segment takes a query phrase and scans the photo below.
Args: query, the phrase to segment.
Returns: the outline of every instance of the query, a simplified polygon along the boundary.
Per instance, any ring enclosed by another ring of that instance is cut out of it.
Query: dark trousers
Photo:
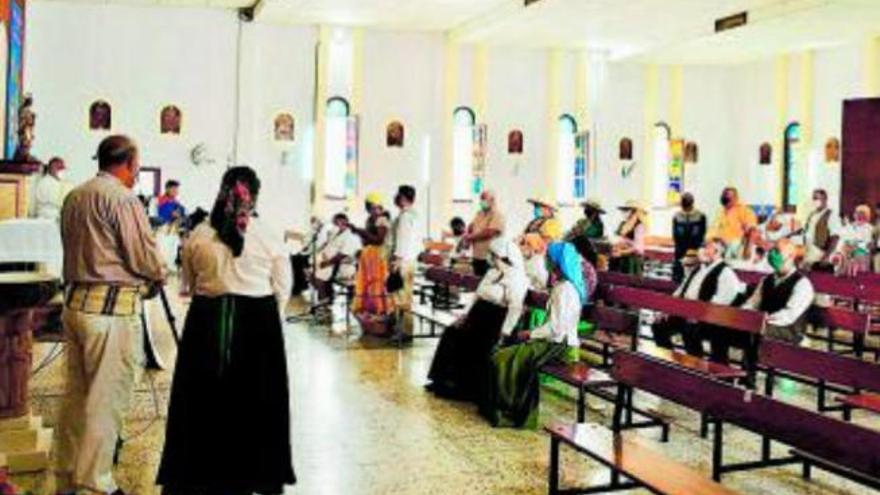
[[[290,257],[293,275],[293,284],[291,292],[291,296],[300,296],[308,287],[308,279],[306,274],[306,270],[310,265],[309,256],[302,254],[297,254]]]
[[[472,268],[475,275],[481,278],[488,272],[490,266],[488,260],[476,259],[476,258],[472,260]]]
[[[743,369],[749,372],[749,376],[744,383],[748,386],[754,386],[754,372],[756,369],[758,357],[758,337],[746,332],[728,329],[721,327],[713,327],[710,337],[711,345],[711,360],[718,363],[725,364],[729,364],[729,352],[731,347],[742,349],[743,355],[743,361],[742,365]]]
[[[654,337],[654,341],[657,346],[669,349],[673,349],[672,337],[677,334],[681,335],[684,342],[686,352],[694,356],[701,357],[704,355],[703,345],[704,335],[704,330],[701,324],[690,323],[679,317],[670,316],[663,320],[656,322],[652,326],[652,332]]]

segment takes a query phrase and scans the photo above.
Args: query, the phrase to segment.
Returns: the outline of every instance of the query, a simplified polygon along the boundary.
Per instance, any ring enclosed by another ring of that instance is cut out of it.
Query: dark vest
[[[761,303],[758,309],[767,313],[771,314],[784,308],[787,304],[793,293],[795,286],[804,276],[799,272],[795,272],[780,284],[776,285],[776,274],[771,274],[764,278],[761,284]],[[790,342],[795,344],[799,343],[806,328],[807,316],[808,311],[803,313],[792,325],[785,327],[779,327],[768,324],[764,334],[769,337]]]
[[[727,266],[724,262],[721,262],[708,273],[704,278],[698,292],[698,300],[705,302],[709,301],[714,297],[717,292],[720,275]],[[698,271],[699,270],[693,270],[686,280],[682,292],[681,290],[682,298],[686,294]]]
[[[828,251],[831,235],[829,225],[829,219],[832,213],[830,209],[825,209],[816,221],[815,234],[813,241],[815,247],[824,251]],[[813,211],[807,221],[808,227],[815,214]]]

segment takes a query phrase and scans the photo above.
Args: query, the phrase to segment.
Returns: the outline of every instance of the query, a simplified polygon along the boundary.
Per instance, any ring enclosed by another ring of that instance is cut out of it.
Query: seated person
[[[518,334],[520,343],[498,350],[492,357],[487,389],[480,399],[480,413],[494,426],[501,426],[533,428],[537,426],[539,398],[539,369],[553,360],[566,357],[568,350],[579,346],[578,327],[583,307],[586,303],[589,295],[583,279],[582,259],[572,244],[563,242],[549,244],[547,256],[551,263],[549,317],[543,325],[531,331],[523,331]]]
[[[745,288],[734,270],[725,263],[723,256],[727,249],[726,243],[718,237],[710,236],[704,242],[697,255],[699,264],[691,270],[673,294],[677,297],[723,305],[730,305]],[[680,332],[687,353],[699,357],[704,355],[703,340],[718,332],[727,331],[721,328],[689,321],[679,317],[662,315],[651,325],[656,345],[669,349],[673,349],[672,336]]]
[[[324,225],[322,221],[317,217],[311,217],[310,222],[310,229],[306,234],[294,231],[289,231],[285,232],[285,241],[293,241],[305,246],[291,253],[290,257],[293,274],[293,284],[291,292],[291,297],[299,297],[308,287],[308,277],[306,272],[311,264],[311,260],[316,248],[325,245],[328,236],[330,228]]]
[[[542,290],[546,289],[549,275],[546,262],[546,242],[540,234],[533,233],[521,237],[519,243],[521,251],[525,260],[525,268],[531,288],[535,290]]]
[[[432,382],[425,388],[441,396],[475,401],[480,395],[483,382],[480,378],[487,375],[490,355],[502,335],[511,335],[521,317],[528,286],[522,255],[516,245],[506,240],[496,239],[490,244],[489,256],[492,267],[482,279],[476,293],[477,299],[461,319],[443,333],[437,348],[428,377]]]
[[[814,300],[814,290],[811,282],[798,268],[797,263],[800,258],[800,249],[790,239],[784,239],[777,242],[775,246],[768,252],[767,259],[774,271],[762,279],[751,296],[744,304],[742,308],[762,311],[768,314],[764,337],[785,341],[794,344],[799,344],[804,336],[807,312]],[[722,362],[727,362],[729,346],[744,348],[746,352],[744,359],[747,365],[753,365],[756,361],[755,349],[750,344],[750,337],[747,333],[730,331],[713,335],[712,342],[712,354]]]
[[[527,224],[524,235],[533,233],[541,235],[548,243],[560,240],[563,236],[562,226],[559,220],[556,216],[558,208],[554,202],[547,197],[543,196],[542,197],[529,199],[528,202],[532,205],[534,218]]]
[[[630,200],[625,205],[618,208],[626,216],[616,231],[616,236],[613,242],[609,270],[638,276],[642,276],[644,258],[645,244],[647,233],[647,211],[638,201]]]
[[[319,305],[324,306],[333,300],[334,293],[333,286],[334,282],[352,282],[356,271],[355,262],[357,253],[360,248],[360,240],[349,228],[349,220],[345,214],[339,213],[332,218],[335,229],[326,243],[317,254],[317,265],[313,282],[317,293]],[[323,320],[329,315],[329,307],[325,306],[322,311]]]
[[[870,221],[871,209],[867,204],[856,206],[853,217],[853,222],[842,228],[839,242],[836,251],[831,257],[832,262],[837,268],[837,272],[853,278],[860,273],[871,271],[871,257],[874,244],[874,227]]]

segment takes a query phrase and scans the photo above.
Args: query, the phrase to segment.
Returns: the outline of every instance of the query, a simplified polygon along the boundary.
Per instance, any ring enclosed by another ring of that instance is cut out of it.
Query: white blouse
[[[578,327],[581,318],[582,306],[580,296],[572,283],[565,279],[552,288],[549,306],[549,316],[545,324],[533,330],[530,335],[530,339],[539,339],[550,340],[557,343],[566,343],[570,346],[575,347],[579,346]]]
[[[477,289],[476,294],[478,298],[507,308],[507,314],[502,327],[502,335],[511,335],[522,315],[525,300],[529,286],[527,278],[521,269],[513,269],[501,271],[493,267],[482,279]]]
[[[207,222],[201,223],[191,234],[184,244],[182,259],[184,279],[194,294],[206,296],[217,296],[225,294],[232,294],[256,297],[274,295],[283,309],[290,292],[292,275],[288,260],[281,239],[274,240],[260,220],[253,217],[244,236],[244,246],[240,257],[234,257],[231,250],[219,238],[213,227]]]

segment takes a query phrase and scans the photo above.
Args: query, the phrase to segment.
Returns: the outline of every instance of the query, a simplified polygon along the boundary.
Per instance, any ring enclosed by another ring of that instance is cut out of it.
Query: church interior
[[[880,0],[0,0],[0,137],[0,495],[302,495],[655,493],[672,495],[745,494],[865,494],[880,491]]]

